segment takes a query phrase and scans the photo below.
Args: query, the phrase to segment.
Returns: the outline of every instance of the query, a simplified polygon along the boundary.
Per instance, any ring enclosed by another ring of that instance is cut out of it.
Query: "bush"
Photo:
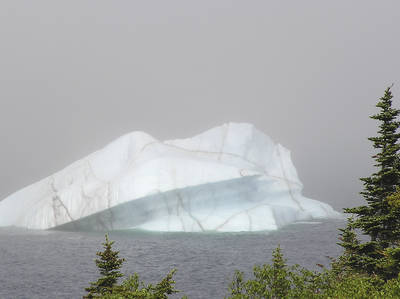
[[[335,268],[331,270],[324,269],[324,272],[312,272],[297,265],[288,267],[279,247],[273,251],[273,261],[272,265],[267,264],[253,267],[253,278],[245,281],[243,272],[236,271],[229,288],[230,295],[226,298],[237,299],[278,298],[297,298],[301,299],[316,298],[357,298],[362,299],[377,298],[400,298],[400,276],[396,279],[385,281],[375,275],[360,274],[346,270]]]
[[[120,299],[124,298],[129,299],[164,299],[168,298],[168,295],[179,292],[174,288],[175,281],[173,280],[173,276],[176,270],[172,270],[163,280],[155,285],[150,284],[146,285],[140,281],[139,277],[136,273],[128,278],[110,294],[107,294],[99,298],[106,299]]]

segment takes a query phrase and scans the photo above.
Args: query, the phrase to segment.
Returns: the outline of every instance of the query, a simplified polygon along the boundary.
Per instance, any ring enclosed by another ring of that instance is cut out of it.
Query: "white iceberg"
[[[121,137],[102,149],[74,163],[58,173],[18,191],[0,202],[0,226],[13,226],[35,229],[95,230],[138,229],[161,231],[248,231],[273,230],[292,222],[324,218],[336,218],[341,216],[327,204],[303,197],[301,193],[303,187],[291,160],[289,151],[258,130],[253,125],[244,123],[229,123],[209,130],[192,138],[166,141],[159,141],[143,132],[134,132]]]

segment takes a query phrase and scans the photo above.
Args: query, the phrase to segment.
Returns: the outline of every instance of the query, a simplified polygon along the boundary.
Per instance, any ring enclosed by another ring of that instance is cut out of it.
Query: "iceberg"
[[[187,139],[160,141],[143,132],[135,132],[122,136],[102,149],[50,176],[11,195],[0,202],[0,226],[14,226],[32,229],[94,230],[104,231],[130,229],[196,232],[207,231],[228,232],[274,230],[290,223],[325,218],[337,218],[342,216],[326,203],[306,198],[302,194],[303,186],[299,179],[288,150],[250,124],[244,123],[228,123]]]

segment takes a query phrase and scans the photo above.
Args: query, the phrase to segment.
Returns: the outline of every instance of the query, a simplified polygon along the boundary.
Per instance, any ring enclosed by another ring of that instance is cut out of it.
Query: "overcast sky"
[[[337,209],[362,203],[358,194],[362,186],[357,179],[372,172],[372,145],[366,138],[375,134],[377,123],[367,117],[378,110],[374,106],[386,87],[393,83],[394,106],[400,107],[400,1],[266,1],[225,1],[219,0],[183,1],[98,1],[12,1],[1,0],[0,9],[0,199],[55,172],[98,149],[127,132],[141,130],[161,139],[188,137],[228,121],[250,122],[291,150],[294,163],[305,186],[304,195],[330,203]]]

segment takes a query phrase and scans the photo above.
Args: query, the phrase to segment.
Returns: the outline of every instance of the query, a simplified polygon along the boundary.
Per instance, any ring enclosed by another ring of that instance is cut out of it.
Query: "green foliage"
[[[394,244],[392,243],[398,244],[400,240],[400,189],[397,189],[396,192],[387,197],[386,199],[389,211],[387,216],[389,221],[391,221],[393,230],[392,234],[397,237],[392,240],[391,245]]]
[[[392,212],[399,213],[400,215],[400,190],[397,188],[396,192],[392,194],[387,197],[388,206],[394,211]]]
[[[322,281],[321,286],[319,293],[309,298],[380,298],[382,297],[376,295],[378,294],[382,288],[383,281],[378,278],[379,277],[365,275],[345,273],[342,275],[338,275],[331,271],[327,271],[321,275],[320,280]]]
[[[110,242],[106,233],[104,247],[104,251],[95,253],[100,258],[95,260],[95,262],[102,276],[96,282],[92,282],[90,287],[85,289],[89,294],[83,298],[122,299],[167,299],[169,295],[179,292],[175,288],[175,282],[172,278],[176,271],[175,269],[171,271],[158,283],[154,285],[150,284],[146,285],[144,282],[140,281],[138,274],[136,273],[129,277],[120,284],[117,284],[119,278],[123,277],[123,275],[119,270],[125,260],[123,258],[119,258],[119,251],[115,251],[112,249],[113,241]]]
[[[399,273],[400,261],[400,244],[397,244],[397,246],[385,248],[381,253],[382,254],[382,258],[380,258],[377,264],[377,267],[381,276],[387,279],[391,279],[395,278],[398,274]]]
[[[349,270],[350,269],[354,269],[363,268],[360,264],[362,261],[358,254],[360,243],[354,230],[354,220],[351,216],[347,221],[347,226],[343,229],[339,229],[340,233],[339,236],[340,244],[344,249],[343,255],[339,257],[338,261],[335,261],[335,266],[337,263],[338,267],[335,267],[341,270],[345,268]],[[338,266],[340,262],[341,267]]]
[[[282,298],[297,298],[301,299],[316,298],[361,298],[365,299],[374,298],[400,298],[400,275],[398,278],[385,281],[375,275],[360,274],[338,268],[330,270],[326,269],[320,273],[303,269],[296,265],[288,268],[278,246],[273,255],[274,257],[272,265],[255,266],[253,270],[253,278],[245,281],[243,272],[236,271],[229,289],[230,294],[227,298],[235,299]]]
[[[113,241],[109,241],[107,233],[103,244],[104,248],[104,251],[97,252],[96,255],[100,258],[95,260],[96,265],[98,268],[102,276],[95,282],[92,282],[90,287],[85,289],[89,294],[83,298],[95,298],[101,295],[109,294],[113,292],[115,286],[119,278],[123,276],[119,269],[120,269],[122,265],[125,260],[123,258],[119,258],[119,251],[112,250]]]
[[[179,292],[174,288],[175,281],[173,280],[173,276],[176,270],[172,270],[163,280],[155,285],[150,284],[146,285],[140,281],[139,277],[136,273],[128,278],[123,282],[121,286],[117,287],[111,294],[107,294],[99,298],[106,299],[167,299],[169,295]]]
[[[272,265],[266,264],[259,266],[254,266],[253,271],[253,279],[245,280],[243,272],[236,271],[229,287],[230,295],[228,298],[236,299],[259,298],[285,298],[296,297],[300,294],[305,293],[307,288],[316,288],[315,281],[315,275],[313,272],[303,269],[296,265],[291,267],[287,265],[280,248],[280,246],[273,251],[273,261]]]
[[[367,205],[344,209],[346,213],[354,214],[356,218],[350,222],[346,228],[342,230],[340,245],[344,248],[344,254],[341,260],[343,267],[349,267],[358,272],[381,275],[384,279],[390,279],[397,276],[400,271],[400,265],[391,267],[392,272],[382,271],[382,267],[386,258],[385,254],[386,249],[395,247],[400,238],[400,194],[395,195],[396,189],[400,182],[400,162],[398,154],[400,147],[398,143],[400,136],[397,132],[400,123],[396,120],[400,110],[392,108],[392,94],[389,87],[385,91],[384,95],[378,102],[376,106],[381,109],[379,113],[370,117],[380,122],[378,136],[369,138],[373,143],[374,148],[378,150],[377,154],[373,156],[378,170],[369,177],[361,178],[364,184],[364,189],[361,193],[367,202]],[[353,229],[360,229],[363,234],[369,236],[369,240],[365,242],[358,241]]]

